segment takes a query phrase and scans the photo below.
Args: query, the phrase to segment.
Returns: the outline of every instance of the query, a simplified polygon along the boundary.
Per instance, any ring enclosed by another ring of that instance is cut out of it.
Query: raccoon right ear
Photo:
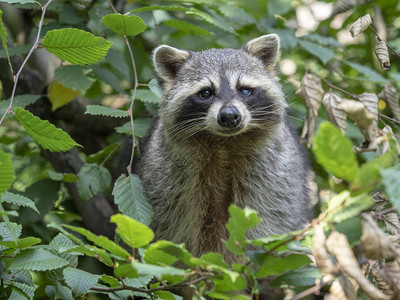
[[[177,49],[166,45],[161,45],[154,50],[153,59],[154,66],[158,76],[165,81],[170,81],[176,78],[177,73],[182,66],[190,57],[190,53],[186,51]]]
[[[274,34],[268,34],[254,39],[246,43],[244,46],[245,51],[254,56],[260,59],[264,64],[267,70],[275,74],[275,69],[279,54],[280,44],[280,40],[278,35]]]

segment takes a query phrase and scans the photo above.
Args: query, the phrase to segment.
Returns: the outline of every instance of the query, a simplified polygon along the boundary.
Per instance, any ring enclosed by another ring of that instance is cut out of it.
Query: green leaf
[[[336,39],[330,36],[323,36],[315,33],[311,33],[307,35],[302,37],[303,38],[311,40],[319,43],[326,46],[343,47],[343,44],[339,43]]]
[[[115,288],[121,286],[121,283],[115,278],[111,276],[107,275],[104,274],[99,280],[106,284],[110,286],[110,288]]]
[[[105,106],[97,105],[87,105],[85,114],[98,115],[121,118],[124,117],[129,117],[129,115],[127,111],[125,111]]]
[[[70,65],[66,65],[68,66],[64,66],[57,68],[54,72],[54,79],[58,81],[61,84],[66,87],[74,90],[79,91],[83,94],[90,88],[95,81],[95,79],[91,78],[86,74],[91,70],[83,68],[85,67]]]
[[[370,81],[377,83],[386,82],[386,79],[377,72],[369,67],[364,65],[362,65],[352,62],[344,60],[342,60],[340,61],[368,77]]]
[[[20,3],[20,4],[35,3],[35,0],[1,0],[0,2],[3,2],[11,4]]]
[[[69,173],[60,173],[49,170],[47,170],[47,174],[49,175],[49,178],[55,181],[60,181],[68,183],[73,183],[77,181],[77,177],[75,174]]]
[[[150,90],[144,89],[137,89],[136,92],[135,98],[141,100],[142,102],[149,103],[153,103],[158,104],[160,100],[160,97],[156,94]]]
[[[352,181],[357,175],[359,171],[356,157],[352,149],[352,145],[350,140],[342,134],[340,130],[336,126],[329,122],[325,121],[320,126],[313,143],[312,150],[318,163],[335,176],[348,181]]]
[[[154,78],[148,82],[148,88],[160,99],[162,98],[163,94],[163,92],[158,83],[157,79],[155,78]]]
[[[228,249],[235,254],[244,254],[247,246],[246,241],[246,237],[245,235],[246,231],[254,227],[258,224],[260,220],[257,216],[257,212],[247,207],[242,210],[234,205],[230,205],[229,208],[230,217],[228,222],[226,226],[230,234],[228,241],[223,241]]]
[[[0,244],[9,248],[18,249],[22,249],[27,248],[40,243],[41,241],[41,239],[34,237],[27,237],[25,238],[19,239],[16,241],[0,241]]]
[[[232,291],[224,292],[214,292],[210,291],[212,292],[206,292],[206,294],[214,299],[227,299],[244,300],[248,300],[249,298],[244,295],[239,294],[236,292],[230,292]]]
[[[218,6],[218,10],[233,23],[238,24],[245,25],[254,24],[257,22],[253,16],[241,8],[234,5],[220,5],[222,6]]]
[[[389,197],[390,202],[396,207],[398,213],[400,213],[400,166],[398,163],[397,165],[391,168],[385,169],[380,171],[380,173],[382,177],[382,182],[385,188],[385,190]]]
[[[8,48],[8,54],[10,57],[15,56],[23,55],[28,54],[32,47],[32,45],[17,45],[19,46],[15,46]],[[7,58],[7,54],[6,54],[5,50],[1,49],[0,50],[0,58]]]
[[[125,243],[132,248],[140,248],[145,246],[149,244],[149,242],[153,240],[154,236],[154,232],[150,228],[143,224],[127,216],[120,214],[116,214],[111,217],[110,222],[117,224],[117,232]]]
[[[133,174],[129,174],[127,178],[123,174],[116,180],[112,194],[114,196],[114,200],[118,207],[121,212],[126,215],[137,220],[146,225],[150,225],[154,213],[153,209],[145,192],[141,181],[138,176]]]
[[[275,287],[279,287],[285,284],[298,287],[303,286],[315,286],[316,280],[322,278],[322,273],[318,268],[312,267],[307,267],[307,268],[296,270],[290,272],[277,277],[271,282],[271,286]]]
[[[147,11],[161,10],[168,11],[186,11],[190,10],[182,6],[159,6],[155,5],[153,6],[147,6],[141,7],[130,12],[131,13],[133,13]]]
[[[78,177],[77,184],[78,192],[83,201],[88,201],[92,197],[101,192],[106,192],[110,189],[112,180],[111,175],[108,169],[102,166],[95,164],[84,164],[78,173]]]
[[[77,244],[75,243],[69,238],[65,235],[61,233],[58,233],[49,244],[50,247],[48,248],[52,253],[57,255],[68,261],[70,266],[76,267],[78,264],[78,255],[67,253],[64,252],[68,250],[77,247]]]
[[[232,278],[226,274],[220,274],[216,276],[215,276],[212,281],[213,281],[215,288],[216,292],[225,292],[235,290],[242,290],[246,288],[246,281],[242,276],[238,276],[235,280],[236,281],[232,281]]]
[[[102,22],[114,32],[120,35],[126,35],[128,36],[137,35],[143,32],[147,27],[143,20],[140,17],[131,15],[131,16],[119,14],[118,12],[113,14],[108,14],[102,18]]]
[[[350,197],[350,191],[344,191],[339,194],[333,197],[329,200],[328,205],[326,219],[327,222],[333,222],[338,223],[344,221],[353,217],[372,206],[374,202],[368,194],[366,193],[353,197]]]
[[[26,250],[17,255],[12,259],[11,259],[9,264],[9,268],[23,269],[27,270],[38,271],[52,270],[55,269],[60,268],[69,264],[67,260],[55,255],[50,252],[43,249],[34,249],[30,250]]]
[[[9,67],[12,75],[13,77],[13,70],[8,52],[7,41],[7,37],[6,39],[7,34],[4,26],[2,20],[2,16],[3,12],[0,8],[0,36],[5,53],[8,61]]]
[[[48,51],[57,56],[63,61],[67,61],[72,64],[77,65],[81,65],[92,64],[97,62],[106,56],[108,50],[112,43],[100,37],[97,37],[90,33],[85,31],[73,28],[66,28],[62,29],[48,31],[43,40],[43,45]]]
[[[49,84],[48,89],[49,99],[52,105],[52,111],[54,111],[59,108],[66,105],[74,100],[80,93],[80,92],[64,86],[60,84],[56,79]]]
[[[95,163],[99,164],[107,162],[112,156],[120,146],[120,144],[119,143],[115,143],[109,145],[105,148],[98,152],[90,155],[87,158],[87,163]]]
[[[195,266],[195,264],[191,263],[190,260],[192,256],[185,248],[185,244],[175,244],[169,241],[161,240],[149,245],[144,252],[143,259],[146,263],[154,265],[171,265],[177,261],[181,260],[185,263],[190,266]]]
[[[72,290],[75,295],[81,295],[86,293],[96,284],[98,280],[101,276],[92,274],[88,272],[74,268],[68,267],[63,270],[64,279],[66,283]]]
[[[164,275],[183,276],[181,277],[185,276],[186,272],[184,270],[169,266],[159,266],[147,264],[144,264],[137,261],[133,261],[132,264],[135,269],[141,274],[146,274],[154,276],[160,279],[162,279]]]
[[[267,7],[268,13],[270,16],[281,15],[286,13],[291,10],[291,5],[292,1],[290,0],[281,0],[277,1],[268,1],[267,3]]]
[[[140,275],[137,271],[132,265],[131,263],[126,263],[118,265],[115,269],[114,267],[114,275],[118,278],[126,278],[124,277],[131,278],[135,278],[140,277]]]
[[[201,27],[194,25],[182,20],[172,19],[163,22],[163,25],[171,27],[177,29],[182,32],[189,34],[197,35],[202,36],[208,36],[212,34],[207,30]]]
[[[219,28],[232,34],[236,34],[235,30],[230,26],[220,20],[215,18],[209,14],[195,8],[191,8],[188,10],[184,12],[189,15],[194,15],[199,17],[210,24]]]
[[[134,130],[135,136],[140,138],[146,136],[153,122],[153,119],[147,118],[139,118],[134,120]],[[131,124],[132,123],[128,122],[123,125],[115,128],[117,132],[123,134],[132,135],[132,129]]]
[[[21,234],[22,230],[22,226],[20,224],[12,223],[6,224],[5,222],[1,222],[0,225],[0,236],[3,241],[15,241],[14,235],[18,239]],[[11,232],[14,232],[14,234],[13,233]]]
[[[81,146],[75,142],[71,139],[69,135],[62,130],[57,128],[46,120],[42,120],[31,113],[21,108],[17,107],[14,111],[17,119],[27,132],[33,139],[36,143],[40,145],[43,149],[48,150],[52,152],[57,151],[55,152],[65,151],[69,150],[75,146]]]
[[[101,235],[99,236],[94,234],[88,230],[83,228],[70,225],[63,225],[63,227],[67,228],[84,236],[88,240],[92,242],[96,245],[108,251],[112,254],[120,257],[126,259],[128,259],[130,256],[128,252],[120,246],[115,243],[107,238],[107,237]]]
[[[272,275],[277,275],[282,273],[286,271],[299,269],[312,262],[310,258],[304,255],[298,254],[290,254],[284,257],[277,257],[263,253],[252,253],[250,256],[251,259],[255,264],[258,268],[255,273],[256,278],[261,278]]]
[[[304,40],[298,40],[298,41],[301,47],[303,47],[306,51],[320,59],[324,65],[335,56],[335,53],[330,49],[315,43]]]
[[[232,271],[230,270],[228,265],[223,258],[223,257],[220,253],[216,253],[210,252],[203,255],[199,258],[192,258],[191,261],[192,262],[199,266],[201,266],[205,269],[224,273],[225,275],[229,276],[229,277],[233,284],[240,276],[238,272]]]
[[[20,107],[24,108],[24,107],[33,103],[40,98],[40,95],[36,95],[24,94],[26,95],[21,95],[15,96],[12,107],[13,110],[16,107]],[[6,111],[10,103],[10,99],[6,99],[8,100],[4,100],[0,101],[0,114],[2,117]]]
[[[12,163],[11,154],[6,153],[1,150],[0,151],[0,195],[6,191],[10,188],[15,179],[14,171]]]
[[[18,194],[14,194],[9,192],[5,192],[1,197],[1,202],[4,202],[17,205],[20,206],[28,207],[39,213],[39,212],[35,205],[33,201],[28,198]]]

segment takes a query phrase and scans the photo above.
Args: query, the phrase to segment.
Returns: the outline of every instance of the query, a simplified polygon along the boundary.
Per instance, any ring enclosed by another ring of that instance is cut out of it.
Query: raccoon
[[[186,51],[163,45],[154,50],[153,59],[155,68],[163,94],[158,114],[142,153],[137,172],[148,193],[155,212],[152,225],[157,239],[164,239],[179,243],[185,243],[189,251],[198,256],[210,251],[222,253],[228,261],[234,260],[220,241],[229,237],[225,226],[229,217],[228,208],[231,204],[256,210],[262,221],[257,227],[248,232],[248,237],[253,238],[283,233],[300,228],[310,219],[310,174],[306,158],[295,134],[288,123],[285,113],[286,101],[276,74],[276,65],[279,53],[279,37],[275,34],[268,34],[252,40],[245,44],[242,49],[211,49],[199,52]]]

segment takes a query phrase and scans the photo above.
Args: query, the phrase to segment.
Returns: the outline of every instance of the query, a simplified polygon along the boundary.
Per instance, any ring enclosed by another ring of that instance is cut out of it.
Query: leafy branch
[[[1,125],[7,114],[11,113],[11,111],[14,100],[16,89],[18,83],[19,77],[26,64],[33,52],[38,46],[41,32],[46,11],[48,7],[53,1],[54,0],[48,0],[44,6],[43,5],[42,7],[40,3],[35,1],[41,8],[42,12],[39,24],[38,25],[38,31],[36,37],[36,39],[29,52],[22,63],[18,71],[14,77],[14,82],[12,90],[11,98],[10,99],[10,103],[4,114],[0,120],[0,125]]]

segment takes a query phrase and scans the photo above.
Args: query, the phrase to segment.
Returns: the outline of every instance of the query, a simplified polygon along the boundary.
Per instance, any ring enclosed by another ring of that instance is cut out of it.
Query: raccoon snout
[[[237,108],[235,107],[222,107],[218,114],[217,119],[218,124],[222,126],[223,127],[230,128],[234,128],[239,126],[242,120],[242,118],[241,114]]]

